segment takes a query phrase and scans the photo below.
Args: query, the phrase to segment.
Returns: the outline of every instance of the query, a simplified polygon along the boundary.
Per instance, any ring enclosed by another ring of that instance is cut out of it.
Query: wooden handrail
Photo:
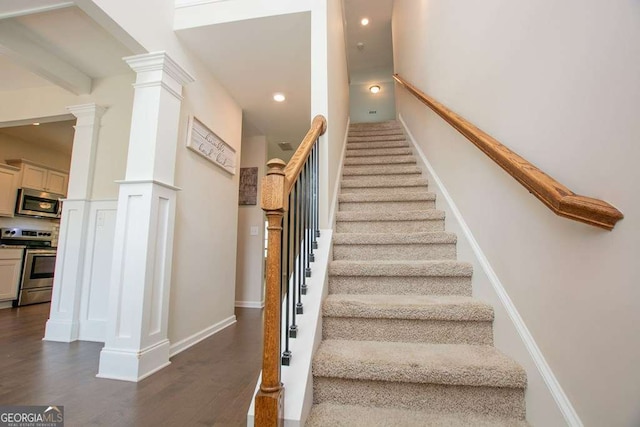
[[[283,225],[283,217],[289,208],[288,204],[289,196],[319,136],[325,133],[327,125],[326,119],[319,115],[314,118],[308,132],[288,164],[280,159],[272,159],[267,163],[268,169],[266,176],[262,179],[261,206],[267,216],[268,244],[266,268],[262,377],[260,387],[255,399],[255,426],[282,426],[284,411],[284,387],[281,383],[280,362],[281,281],[281,261]]]
[[[576,194],[539,169],[535,166],[465,119],[421,91],[397,74],[393,75],[397,82],[451,125],[494,161],[555,213],[561,216],[609,230],[612,230],[617,222],[624,217],[620,211],[605,201]]]
[[[290,193],[293,186],[301,171],[303,166],[309,155],[317,138],[325,133],[327,124],[325,118],[321,115],[317,115],[313,120],[310,128],[303,140],[285,168],[284,168],[286,183],[287,183],[286,190],[287,195]]]

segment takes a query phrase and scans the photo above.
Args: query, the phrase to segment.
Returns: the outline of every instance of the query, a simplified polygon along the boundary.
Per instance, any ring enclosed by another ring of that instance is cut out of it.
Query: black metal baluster
[[[301,299],[302,294],[303,296],[304,273],[303,268],[303,262],[302,258],[303,256],[302,239],[303,235],[302,232],[303,221],[302,214],[302,208],[304,196],[304,186],[301,178],[299,177],[296,183],[299,190],[298,202],[296,207],[297,225],[297,245],[296,249],[298,278],[297,288],[298,294],[298,298],[295,310],[296,314],[303,314],[303,305]]]
[[[293,259],[292,262],[292,276],[293,304],[291,308],[292,312],[292,324],[289,330],[289,336],[292,338],[296,338],[298,328],[296,324],[296,317],[299,294],[297,288],[299,279],[298,270],[296,267],[296,258],[298,250],[298,235],[297,237],[298,221],[297,208],[299,200],[299,191],[298,193],[299,184],[297,181],[293,190],[294,197],[293,198],[293,205],[290,205],[289,209],[293,211],[293,225],[290,229],[292,232],[293,248],[292,255]],[[295,310],[293,305],[297,308]]]
[[[306,180],[305,184],[307,189],[305,201],[305,222],[306,226],[305,231],[305,251],[306,255],[305,260],[306,261],[305,268],[305,277],[311,277],[310,260],[310,255],[312,251],[311,240],[310,202],[311,200],[311,177],[310,162],[308,158],[305,164],[305,170]]]
[[[282,354],[282,365],[289,366],[292,354],[289,348],[290,328],[291,328],[290,321],[291,288],[290,281],[291,276],[289,266],[290,259],[291,229],[291,209],[289,209],[286,218],[286,228],[283,226],[283,236],[286,231],[286,250],[283,246],[282,251],[284,256],[284,260],[281,265],[283,272],[283,277],[285,281],[286,292],[285,313],[286,327],[285,334],[285,350]],[[289,207],[291,207],[292,195],[289,193]]]
[[[316,226],[315,237],[318,238],[320,237],[319,220],[319,179],[316,179],[316,184],[315,188],[316,196]],[[317,154],[316,155],[316,166],[315,164],[316,171],[316,175],[319,176],[319,163],[320,153],[319,149],[320,139],[319,137],[316,141]]]
[[[300,256],[302,267],[302,280],[301,291],[302,295],[306,295],[307,290],[306,279],[306,266],[307,250],[306,227],[306,217],[305,213],[306,209],[307,189],[306,162],[302,168],[300,178],[302,185],[303,190],[302,194],[301,215],[301,224],[302,222],[301,233],[302,245],[301,249]]]
[[[315,260],[315,256],[313,250],[318,249],[316,233],[317,227],[317,196],[316,187],[317,175],[316,166],[317,144],[315,144],[312,150],[311,169],[312,180],[311,185],[312,189],[311,210],[311,221],[312,225],[311,230],[311,261],[314,262]]]

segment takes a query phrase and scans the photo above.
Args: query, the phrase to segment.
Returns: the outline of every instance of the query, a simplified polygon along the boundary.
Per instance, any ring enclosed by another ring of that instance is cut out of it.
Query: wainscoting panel
[[[117,200],[92,201],[90,205],[89,220],[82,290],[79,340],[104,342],[105,338],[109,291],[117,206]]]

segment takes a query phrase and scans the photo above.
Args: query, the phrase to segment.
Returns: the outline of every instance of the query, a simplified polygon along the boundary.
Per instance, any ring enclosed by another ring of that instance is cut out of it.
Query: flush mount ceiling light
[[[274,101],[279,102],[281,102],[285,101],[286,98],[284,94],[280,93],[275,93],[273,96]]]
[[[363,18],[361,21],[361,25],[364,26],[368,25],[369,21],[369,19],[367,18]]]
[[[374,94],[377,94],[381,89],[379,85],[373,85],[369,87],[369,91]]]

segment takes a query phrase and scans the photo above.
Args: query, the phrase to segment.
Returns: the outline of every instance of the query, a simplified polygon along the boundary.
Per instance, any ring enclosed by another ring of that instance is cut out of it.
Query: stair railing
[[[539,169],[535,166],[468,121],[418,89],[396,73],[394,78],[397,82],[451,125],[526,188],[556,214],[565,217],[609,230],[612,230],[617,222],[624,217],[620,211],[605,201],[576,194]]]
[[[289,365],[292,355],[288,340],[296,338],[298,333],[296,317],[303,314],[304,309],[303,300],[307,287],[306,279],[311,276],[310,262],[314,261],[314,251],[317,247],[317,238],[320,237],[318,208],[319,194],[319,153],[318,148],[319,138],[326,130],[327,124],[324,116],[318,115],[313,119],[310,129],[288,164],[279,159],[272,159],[267,163],[268,169],[266,176],[262,179],[261,206],[267,217],[266,295],[265,299],[262,374],[260,388],[255,398],[255,426],[282,426],[284,414],[284,386],[281,382],[281,365]],[[285,338],[282,346],[281,337]]]

